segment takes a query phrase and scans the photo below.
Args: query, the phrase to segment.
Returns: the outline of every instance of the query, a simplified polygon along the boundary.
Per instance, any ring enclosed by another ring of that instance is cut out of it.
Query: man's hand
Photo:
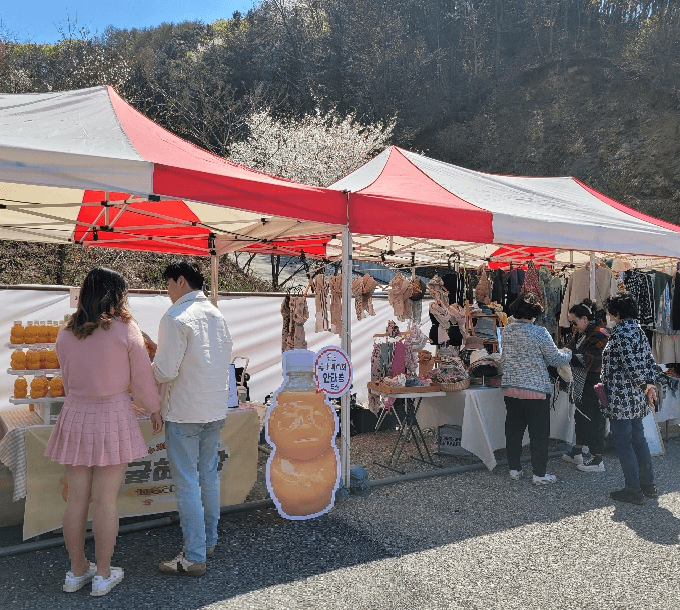
[[[158,434],[162,430],[163,426],[163,420],[160,412],[151,413],[150,418],[152,425],[153,433]]]

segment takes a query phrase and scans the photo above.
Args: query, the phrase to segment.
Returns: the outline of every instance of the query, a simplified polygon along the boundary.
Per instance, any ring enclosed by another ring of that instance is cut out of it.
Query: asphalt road
[[[68,559],[63,547],[0,559],[0,607],[4,609],[77,609],[82,608],[183,610],[272,609],[489,609],[670,609],[680,607],[680,440],[668,441],[665,456],[653,458],[661,498],[642,507],[611,502],[608,491],[622,487],[622,475],[614,454],[605,455],[606,473],[583,473],[559,459],[551,459],[548,469],[560,478],[557,484],[536,489],[527,477],[517,483],[508,480],[505,466],[494,472],[478,471],[375,488],[367,498],[351,496],[326,516],[306,522],[283,521],[273,509],[227,515],[221,520],[219,546],[205,576],[195,579],[159,575],[157,561],[173,557],[178,552],[181,532],[177,526],[124,535],[119,538],[113,564],[125,567],[126,579],[105,598],[90,598],[87,589],[68,595],[60,590]]]

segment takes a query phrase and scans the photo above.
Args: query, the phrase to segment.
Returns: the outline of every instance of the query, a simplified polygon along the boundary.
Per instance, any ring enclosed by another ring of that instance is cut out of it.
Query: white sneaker
[[[96,572],[96,564],[91,562],[90,563],[89,568],[82,576],[76,576],[70,571],[66,573],[65,580],[63,587],[63,591],[69,593],[75,592],[91,582]]]
[[[516,481],[522,478],[523,472],[522,470],[510,470],[509,472],[509,476],[511,480]]]
[[[543,477],[539,477],[533,474],[533,478],[532,483],[535,485],[544,485],[548,484],[555,483],[557,480],[556,476],[551,474],[546,473]]]
[[[123,580],[124,572],[122,568],[116,567],[110,567],[110,575],[108,579],[100,575],[95,575],[92,581],[92,587],[91,596],[102,596],[107,594],[114,587]]]

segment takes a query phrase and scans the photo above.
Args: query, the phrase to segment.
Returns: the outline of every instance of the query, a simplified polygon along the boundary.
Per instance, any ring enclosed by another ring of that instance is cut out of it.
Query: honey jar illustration
[[[14,382],[14,398],[26,398],[28,393],[28,387],[27,380],[23,376],[19,376]]]
[[[48,383],[48,396],[53,397],[59,397],[64,396],[64,392],[63,381],[59,374],[51,379]]]
[[[41,359],[39,350],[32,348],[27,351],[26,356],[26,370],[39,370],[41,367]]]
[[[14,321],[13,325],[10,330],[10,343],[15,344],[24,344],[24,328],[21,321]]]
[[[37,330],[37,343],[49,343],[50,339],[50,331],[47,326],[45,321],[40,321]]]
[[[24,329],[24,343],[26,344],[37,343],[37,328],[32,321],[28,321],[26,326]]]
[[[43,373],[37,373],[31,382],[30,387],[30,394],[31,398],[43,398],[47,395],[48,387],[48,383],[47,379]]]
[[[58,321],[51,321],[48,327],[49,329],[49,343],[55,343],[56,341],[59,330],[60,329]]]
[[[44,366],[41,368],[50,369],[59,369],[60,365],[55,349],[45,349],[43,355],[41,352],[41,356],[44,355]]]
[[[292,350],[283,353],[284,383],[277,392],[267,414],[265,426],[266,437],[273,450],[267,463],[267,486],[281,516],[289,519],[300,520],[319,516],[332,508],[340,474],[340,462],[337,448],[334,443],[338,428],[338,424],[334,409],[328,404],[324,393],[318,391],[314,380],[314,353],[308,350]]]
[[[16,350],[12,352],[10,359],[11,368],[15,370],[26,370],[26,354],[21,350]]]

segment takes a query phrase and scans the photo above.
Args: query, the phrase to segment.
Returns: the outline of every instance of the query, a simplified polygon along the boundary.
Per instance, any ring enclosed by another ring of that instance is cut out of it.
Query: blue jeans
[[[612,438],[624,474],[625,488],[637,492],[641,492],[641,485],[650,485],[654,483],[654,477],[650,453],[643,429],[642,418],[630,419],[610,420],[610,427]]]
[[[166,447],[171,476],[176,487],[175,491],[183,536],[183,551],[187,560],[193,563],[201,563],[206,561],[206,550],[217,543],[217,526],[220,514],[220,488],[218,472],[218,445],[225,419],[207,423],[179,423],[168,421],[165,429]]]

